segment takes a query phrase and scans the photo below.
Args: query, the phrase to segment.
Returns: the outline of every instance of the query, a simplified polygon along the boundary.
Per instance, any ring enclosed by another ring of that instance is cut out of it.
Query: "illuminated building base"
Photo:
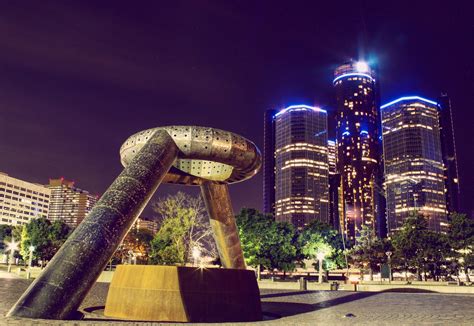
[[[209,269],[191,267],[136,265],[119,265],[115,273],[107,297],[104,315],[108,317],[121,318],[129,320],[181,322],[234,322],[257,321],[262,319],[260,296],[256,279],[253,271],[247,270],[213,268]]]

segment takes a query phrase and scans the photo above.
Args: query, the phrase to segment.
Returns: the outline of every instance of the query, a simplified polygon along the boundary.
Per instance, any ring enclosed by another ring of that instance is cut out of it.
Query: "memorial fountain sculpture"
[[[257,147],[250,141],[234,133],[212,128],[192,126],[169,126],[144,130],[129,137],[120,149],[121,161],[125,169],[114,181],[81,224],[77,227],[40,275],[29,287],[9,312],[8,316],[51,319],[64,319],[73,318],[83,300],[96,281],[135,220],[144,208],[161,183],[167,183],[199,186],[208,212],[223,269],[196,270],[188,267],[123,265],[116,270],[108,295],[105,315],[141,320],[208,321],[220,321],[255,320],[261,318],[260,301],[258,288],[252,271],[246,269],[229,194],[228,184],[243,181],[252,177],[258,172],[261,164],[261,155]],[[116,306],[129,297],[143,301],[139,304],[144,312]],[[135,293],[124,292],[124,282],[135,282],[141,278],[142,291]],[[201,298],[208,298],[211,306],[203,310],[199,306],[200,291],[204,291]],[[240,315],[233,319],[235,307],[252,306]],[[171,290],[179,292],[171,297],[163,296]],[[164,291],[154,288],[158,284],[165,285]],[[165,314],[155,314],[161,309],[167,310]],[[179,306],[180,312],[173,311]],[[185,291],[188,286],[193,291]],[[155,291],[155,296],[148,294]]]

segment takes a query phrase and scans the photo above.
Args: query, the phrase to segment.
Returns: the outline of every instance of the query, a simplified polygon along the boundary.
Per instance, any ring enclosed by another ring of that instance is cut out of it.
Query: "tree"
[[[417,279],[421,280],[422,272],[425,276],[425,281],[428,272],[436,280],[443,274],[447,273],[449,263],[447,259],[450,254],[450,247],[446,236],[440,233],[428,230],[426,218],[417,212],[413,212],[404,222],[401,229],[394,234],[393,241],[395,261],[398,261],[405,271],[405,276],[410,269],[416,271]]]
[[[267,238],[265,234],[271,227],[274,222],[273,218],[271,216],[262,214],[254,209],[243,208],[236,217],[236,223],[238,227],[240,240],[246,264],[259,269],[261,265],[270,265],[263,253],[264,243]]]
[[[151,250],[151,243],[154,237],[154,235],[150,230],[132,228],[127,234],[119,247],[114,254],[112,260],[116,262],[122,263],[130,257],[130,253],[133,253],[137,260],[137,263],[148,263]]]
[[[374,230],[370,227],[366,225],[363,225],[357,238],[354,247],[349,252],[352,262],[356,267],[369,270],[370,280],[373,280],[373,273],[380,268],[381,264],[385,262],[385,248],[384,244],[376,235]]]
[[[416,269],[418,278],[420,280],[420,265],[423,259],[424,237],[427,231],[427,223],[424,217],[416,212],[412,212],[404,221],[401,229],[394,234],[392,243],[394,247],[394,260],[399,262],[402,267],[405,271],[405,277],[407,280],[407,274],[409,269],[412,268]]]
[[[179,192],[175,195],[171,195],[153,204],[153,209],[159,215],[160,225],[160,229],[151,242],[150,263],[157,264],[178,264],[183,265],[192,261],[192,249],[196,248],[205,255],[212,257],[216,256],[216,248],[207,214],[200,196],[195,197]]]
[[[295,262],[297,251],[295,244],[295,231],[292,224],[285,222],[274,222],[266,233],[266,237],[262,247],[262,253],[264,258],[264,262],[263,266],[272,271],[275,269],[285,272],[284,273],[293,271],[295,268]]]
[[[261,266],[271,271],[277,269],[285,273],[294,270],[297,256],[296,237],[295,229],[291,224],[282,222],[276,222],[270,215],[265,215],[254,209],[243,208],[236,217],[236,222],[239,230],[239,234],[246,264],[255,267],[259,273]]]
[[[449,244],[448,237],[444,234],[428,230],[427,230],[423,236],[423,240],[420,253],[421,253],[422,258],[417,260],[420,268],[424,275],[424,279],[427,280],[427,273],[430,273],[433,279],[438,280],[441,275],[448,276],[450,263],[448,259],[451,253],[451,248]]]
[[[0,251],[6,250],[5,249],[5,242],[7,241],[11,241],[12,233],[13,226],[9,225],[0,225]]]
[[[32,220],[22,228],[20,248],[20,253],[26,263],[30,258],[30,246],[34,246],[35,248],[32,259],[35,260],[49,261],[59,249],[68,237],[70,230],[68,226],[63,221],[56,221],[52,223],[44,217]]]
[[[325,252],[324,267],[325,270],[340,268],[346,265],[345,261],[343,244],[341,235],[327,224],[314,219],[313,221],[303,228],[298,237],[298,242],[300,250],[303,255],[303,258],[312,259],[316,259],[317,252]]]
[[[470,218],[465,214],[451,213],[450,216],[450,226],[448,232],[448,240],[453,250],[452,255],[461,269],[462,269],[466,276],[466,280],[470,283],[469,273],[469,269],[474,268],[474,220]]]

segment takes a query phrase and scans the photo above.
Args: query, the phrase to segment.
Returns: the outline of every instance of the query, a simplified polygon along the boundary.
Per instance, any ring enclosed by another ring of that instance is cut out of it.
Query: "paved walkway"
[[[308,324],[341,325],[474,325],[474,296],[468,295],[416,293],[375,292],[309,291],[305,292],[263,289],[262,294],[262,306],[266,320],[252,324],[303,325]],[[5,315],[21,294],[27,288],[31,281],[18,278],[2,278],[6,274],[0,272],[0,325],[104,325],[109,323],[115,325],[152,325],[152,323],[128,322],[105,320],[99,307],[104,305],[109,283],[97,283],[86,298],[80,308],[85,314],[85,320],[79,321],[66,321],[34,320],[14,318],[6,318]],[[240,322],[238,325],[247,325]]]

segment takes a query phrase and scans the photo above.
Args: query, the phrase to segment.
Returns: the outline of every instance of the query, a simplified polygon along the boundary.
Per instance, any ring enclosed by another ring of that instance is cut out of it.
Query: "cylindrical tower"
[[[336,130],[337,144],[337,167],[341,177],[341,226],[342,230],[350,240],[354,240],[363,224],[375,228],[376,213],[375,208],[375,202],[377,175],[379,160],[379,124],[375,78],[372,69],[364,62],[349,62],[335,69],[335,78],[333,82],[336,94],[337,116],[337,126]]]
[[[405,219],[416,210],[427,218],[429,230],[446,232],[448,227],[444,178],[444,170],[441,146],[439,117],[438,106],[436,102],[417,96],[407,96],[381,106],[382,119],[385,174],[385,182],[387,193],[387,210],[388,230],[390,234],[400,229]]]

